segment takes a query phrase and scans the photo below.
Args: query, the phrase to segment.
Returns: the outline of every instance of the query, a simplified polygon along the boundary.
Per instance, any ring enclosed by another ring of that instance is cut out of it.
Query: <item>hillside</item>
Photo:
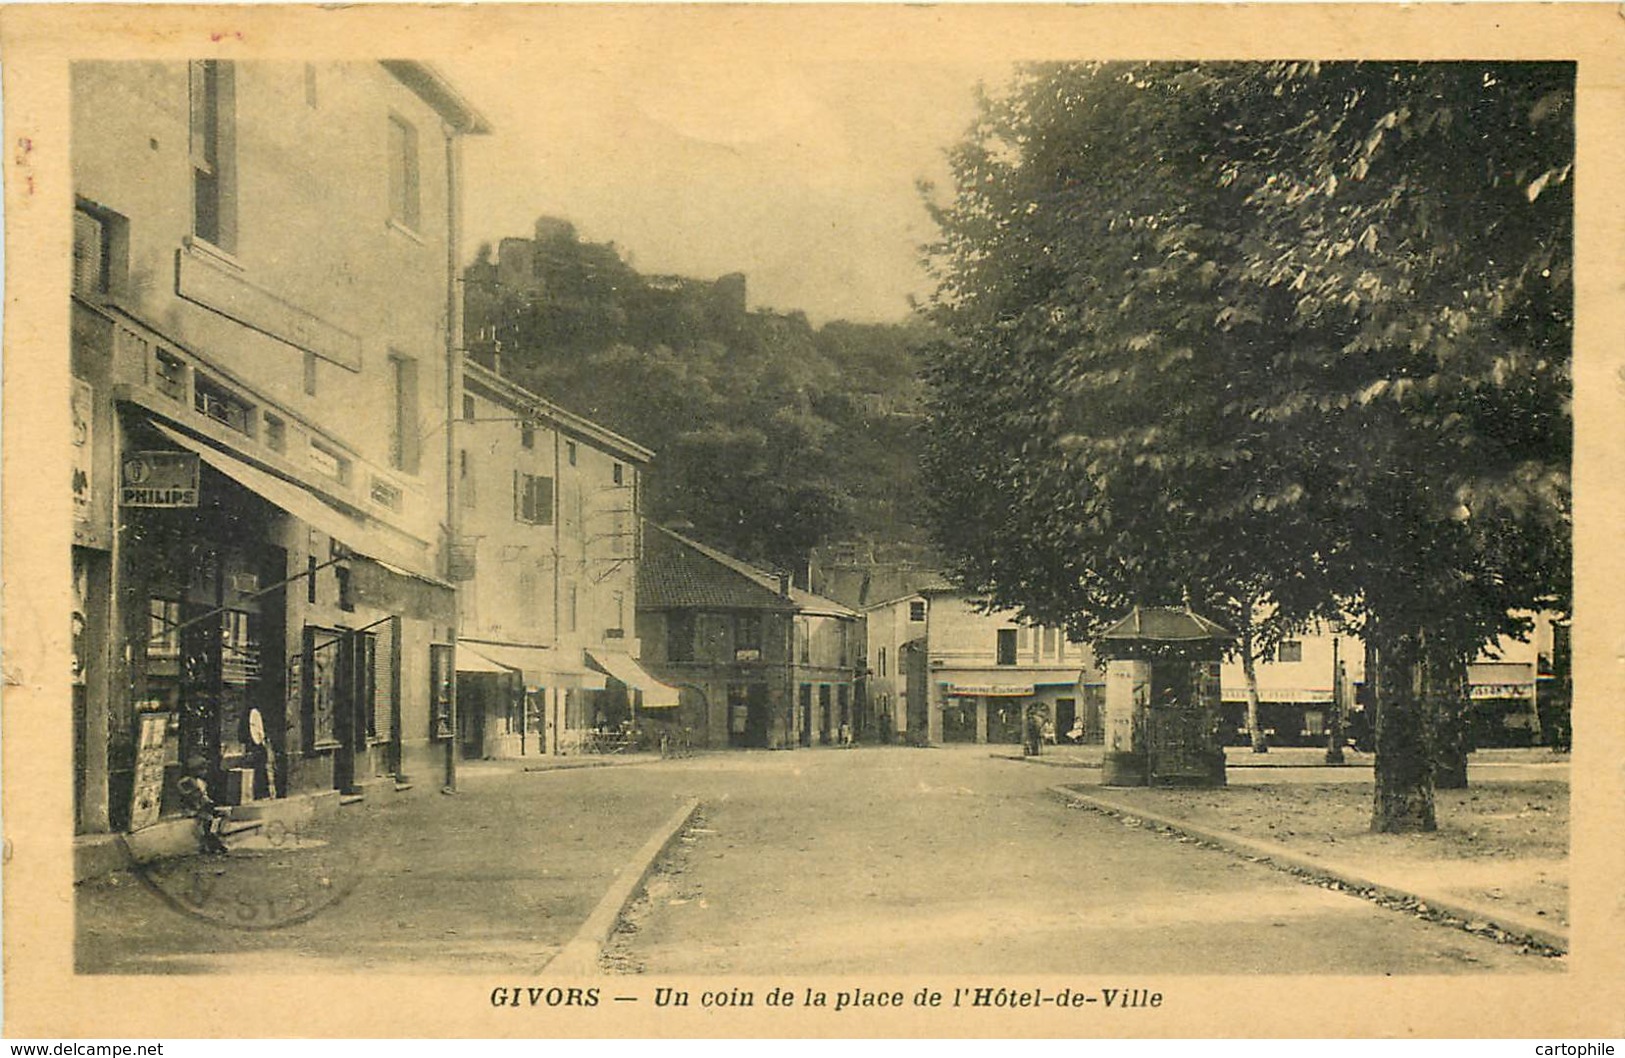
[[[531,239],[504,239],[465,271],[465,314],[470,353],[535,391],[656,451],[644,499],[648,514],[742,557],[801,572],[813,548],[837,540],[881,544],[920,544],[916,425],[919,419],[918,351],[932,335],[924,323],[866,324],[833,321],[815,329],[802,313],[747,309],[745,275],[733,274],[714,281],[640,274],[627,265],[613,245],[583,242],[568,222],[543,217]]]

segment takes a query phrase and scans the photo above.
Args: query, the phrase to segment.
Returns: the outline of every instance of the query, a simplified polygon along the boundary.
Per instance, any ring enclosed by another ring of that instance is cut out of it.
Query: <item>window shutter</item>
[[[521,474],[516,468],[513,472],[513,498],[514,518],[522,521],[523,513],[521,483]]]
[[[554,504],[553,491],[554,483],[552,477],[539,477],[534,479],[536,487],[535,510],[535,520],[538,524],[549,525],[553,524],[553,508]]]

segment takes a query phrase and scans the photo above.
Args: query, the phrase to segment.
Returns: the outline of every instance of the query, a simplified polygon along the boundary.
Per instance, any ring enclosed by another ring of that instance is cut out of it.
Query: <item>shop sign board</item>
[[[196,453],[168,451],[142,451],[129,454],[124,460],[121,469],[120,505],[127,507],[158,508],[194,508],[198,506],[200,469],[199,457]]]
[[[150,826],[158,821],[161,806],[165,763],[165,737],[172,714],[168,712],[144,712],[139,715],[139,728],[133,787],[130,828],[132,832]]]
[[[998,696],[1021,697],[1030,696],[1035,693],[1035,685],[1031,683],[1021,684],[967,683],[952,683],[949,692],[952,696]]]

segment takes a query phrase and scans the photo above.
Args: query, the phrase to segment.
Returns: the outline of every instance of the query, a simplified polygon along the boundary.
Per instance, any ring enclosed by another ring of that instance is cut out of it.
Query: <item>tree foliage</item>
[[[1193,600],[1243,622],[1263,603],[1276,633],[1317,614],[1348,608],[1392,664],[1453,672],[1494,636],[1518,627],[1515,609],[1564,604],[1569,591],[1572,65],[1528,63],[1046,65],[1027,69],[1005,93],[985,98],[979,122],[952,155],[956,186],[936,210],[943,237],[931,250],[941,287],[933,311],[951,337],[932,348],[927,474],[933,527],[963,580],[996,603],[1089,636],[1130,604]]]

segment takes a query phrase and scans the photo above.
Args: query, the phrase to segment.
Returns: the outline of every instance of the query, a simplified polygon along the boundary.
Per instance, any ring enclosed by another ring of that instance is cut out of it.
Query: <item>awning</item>
[[[456,648],[456,670],[460,673],[486,673],[503,674],[515,671],[488,658],[460,640]]]
[[[410,562],[400,548],[360,520],[335,508],[308,489],[261,470],[204,442],[155,421],[153,425],[171,441],[197,454],[214,469],[278,507],[356,552],[370,557],[391,559],[396,562]]]
[[[459,671],[464,671],[460,656],[466,649],[486,660],[503,667],[504,671],[519,671],[528,688],[553,687],[580,689],[603,689],[603,677],[582,669],[567,667],[559,653],[548,647],[497,643],[480,640],[458,640]]]
[[[626,685],[642,692],[641,707],[646,708],[673,708],[679,705],[679,690],[653,678],[636,660],[625,654],[607,651],[596,651],[587,650],[586,657],[589,666],[596,668]]]

